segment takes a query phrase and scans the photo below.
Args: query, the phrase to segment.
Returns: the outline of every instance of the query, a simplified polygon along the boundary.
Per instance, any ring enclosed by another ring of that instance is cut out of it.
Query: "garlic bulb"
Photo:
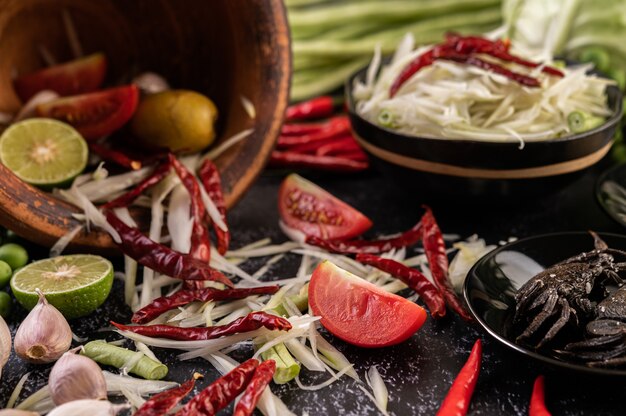
[[[85,356],[76,354],[77,350],[81,348],[77,348],[65,353],[55,364],[50,372],[48,385],[52,399],[57,406],[69,402],[82,399],[89,399],[100,400],[107,399],[107,386],[104,377],[100,368],[93,360]]]
[[[112,416],[116,415],[121,411],[129,408],[131,406],[125,405],[115,405],[111,402],[98,400],[78,400],[76,401],[68,402],[52,410],[47,416],[83,416],[87,415],[92,416]]]
[[[49,363],[55,361],[64,353],[69,349],[72,339],[72,331],[63,315],[53,306],[49,304],[41,291],[37,289],[39,300],[37,304],[20,325],[15,336],[14,347],[16,354],[23,359],[32,363]]]
[[[0,315],[0,379],[2,374],[2,369],[7,362],[9,358],[11,351],[11,334],[9,328],[4,320]]]
[[[0,410],[0,416],[39,416],[39,414],[35,412],[13,409],[2,409],[4,410]]]

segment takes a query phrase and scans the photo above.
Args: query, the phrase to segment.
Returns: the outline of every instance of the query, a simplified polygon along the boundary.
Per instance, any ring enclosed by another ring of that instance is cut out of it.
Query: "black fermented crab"
[[[617,273],[626,270],[626,263],[615,262],[615,255],[626,259],[626,252],[610,248],[596,233],[590,232],[594,239],[595,249],[570,258],[550,267],[533,277],[520,288],[515,296],[516,305],[513,324],[522,330],[516,341],[523,341],[533,337],[541,338],[536,347],[540,348],[555,337],[565,326],[568,322],[581,323],[594,319],[597,311],[592,302],[601,300],[607,297],[606,284],[610,281],[622,285],[622,280]],[[550,322],[552,324],[542,336],[540,329]]]

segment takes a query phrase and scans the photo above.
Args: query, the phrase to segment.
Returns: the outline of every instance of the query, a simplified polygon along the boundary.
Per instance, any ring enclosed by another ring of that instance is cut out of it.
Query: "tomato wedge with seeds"
[[[120,87],[71,97],[66,97],[43,104],[37,107],[37,112],[39,116],[57,119],[70,124],[88,140],[103,137],[117,130],[130,120],[137,107],[139,96],[138,88],[134,85]]]
[[[43,90],[51,90],[62,96],[81,94],[97,90],[101,85],[106,75],[107,63],[106,56],[102,53],[97,53],[85,57],[43,69],[17,77],[13,83],[15,90],[17,94],[24,103],[37,93]]]
[[[296,174],[291,174],[283,182],[279,191],[279,209],[281,218],[286,225],[302,232],[307,236],[313,236],[325,239],[348,239],[362,234],[372,226],[371,220],[355,209],[332,195],[320,187]]]
[[[422,307],[400,296],[389,293],[375,285],[340,268],[328,261],[324,261],[313,271],[308,290],[310,308],[315,316],[321,316],[321,324],[335,336],[353,345],[369,348],[384,347],[397,344],[411,337],[425,322],[427,315]]]

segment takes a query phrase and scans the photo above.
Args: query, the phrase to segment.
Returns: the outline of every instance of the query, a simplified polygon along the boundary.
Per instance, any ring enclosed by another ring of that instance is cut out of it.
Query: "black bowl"
[[[626,370],[620,369],[591,368],[579,363],[563,361],[544,355],[515,343],[508,334],[510,322],[515,305],[514,294],[522,285],[539,272],[560,261],[593,248],[593,239],[588,232],[567,232],[542,235],[519,240],[496,249],[480,259],[470,271],[464,285],[464,295],[471,312],[482,327],[492,336],[506,346],[527,356],[563,369],[580,371],[594,374],[626,376]],[[611,248],[626,249],[626,236],[622,235],[604,233],[600,235]]]
[[[500,143],[461,139],[444,139],[410,136],[373,124],[356,113],[352,90],[355,81],[364,79],[367,68],[363,68],[350,77],[344,86],[349,114],[355,136],[364,149],[371,155],[375,164],[397,184],[417,190],[447,196],[463,196],[481,198],[488,195],[493,196],[524,198],[534,195],[546,194],[564,186],[574,179],[585,169],[599,161],[608,153],[617,127],[622,115],[622,94],[617,86],[607,88],[608,102],[612,115],[603,125],[583,133],[545,141],[526,142],[524,148],[520,150],[518,142]]]
[[[621,164],[603,173],[597,180],[595,190],[596,196],[600,204],[609,215],[612,218],[621,225],[626,227],[626,164]]]

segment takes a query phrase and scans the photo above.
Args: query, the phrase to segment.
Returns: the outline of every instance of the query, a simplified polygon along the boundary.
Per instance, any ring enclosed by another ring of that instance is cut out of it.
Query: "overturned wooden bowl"
[[[15,73],[25,73],[43,66],[40,51],[42,45],[61,61],[72,59],[63,21],[63,12],[70,13],[85,54],[100,51],[105,52],[109,61],[107,83],[113,85],[143,71],[151,71],[161,74],[175,87],[196,90],[212,98],[220,112],[218,143],[250,127],[255,131],[246,139],[223,154],[215,161],[221,172],[227,207],[233,206],[251,184],[264,166],[278,135],[288,100],[291,62],[288,26],[282,0],[187,0],[183,1],[125,0],[0,0],[0,111],[14,111],[21,105],[13,90],[11,79]],[[79,224],[72,216],[77,208],[24,183],[0,163],[0,225],[33,242],[48,246]],[[69,246],[69,250],[112,253],[114,245],[106,232],[94,231],[77,235]],[[241,105],[240,96],[249,98],[256,108],[256,118],[252,121]]]

